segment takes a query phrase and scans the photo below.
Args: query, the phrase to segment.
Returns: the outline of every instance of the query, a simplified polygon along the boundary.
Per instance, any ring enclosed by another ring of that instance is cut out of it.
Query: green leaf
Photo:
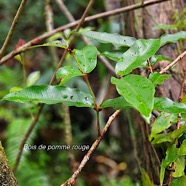
[[[36,72],[32,72],[31,75],[30,73],[27,79],[27,86],[30,86],[36,83],[40,76],[40,71],[34,71]]]
[[[103,108],[112,107],[117,110],[120,109],[128,107],[132,107],[132,105],[125,100],[124,97],[121,96],[113,99],[111,99],[105,100],[100,106],[99,108]]]
[[[35,45],[27,48],[30,49],[40,47],[46,46],[51,47],[57,47],[66,49],[68,47],[68,43],[63,39],[59,40],[51,41],[50,42],[42,44],[43,45]]]
[[[93,107],[94,103],[92,97],[88,94],[78,90],[64,86],[59,86],[41,85],[37,85],[29,87],[28,87],[21,90],[22,91],[13,92],[5,96],[2,100],[5,100],[19,102],[32,102],[50,104],[54,104],[61,103],[65,104],[69,106],[86,107]]]
[[[172,177],[179,177],[184,176],[185,162],[185,157],[183,156],[179,157],[178,157],[175,162],[175,168],[176,166],[175,170],[172,175],[174,176]]]
[[[160,47],[160,40],[158,39],[152,39],[144,40],[146,39],[141,39],[139,40],[138,40],[123,54],[123,61],[116,64],[115,70],[117,75],[122,75],[122,76],[130,73],[133,69],[137,68],[149,58],[153,56],[157,51]]]
[[[154,55],[152,56],[150,61],[152,65],[154,65],[158,62],[163,60],[164,61],[172,62],[172,60],[171,59],[166,57],[162,55]]]
[[[163,75],[158,72],[153,72],[155,73],[151,73],[149,77],[149,79],[155,86],[159,84],[162,84],[164,80],[165,80],[169,79],[170,75]]]
[[[182,39],[182,40],[186,39],[186,31],[181,31],[179,32],[178,32],[174,34],[168,34],[162,35],[160,39],[161,43],[161,47],[162,46],[168,43],[173,43],[177,42],[177,41]]]
[[[69,80],[73,77],[81,76],[83,75],[81,71],[76,68],[72,66],[65,66],[61,68],[57,71],[56,76],[56,78],[61,78],[60,86],[62,84],[63,84]]]
[[[74,50],[77,61],[77,64],[80,70],[84,73],[89,73],[96,67],[97,63],[97,51],[96,47],[92,45],[89,45],[80,50]]]
[[[127,36],[124,36],[117,34],[102,32],[88,31],[85,31],[81,32],[81,34],[91,39],[97,40],[98,41],[102,43],[110,43],[117,47],[126,46],[128,46],[129,47],[133,45],[136,40],[135,38]]]
[[[158,117],[152,124],[152,127],[150,136],[150,140],[152,140],[152,138],[153,138],[159,133],[170,127],[177,118],[177,116],[175,115],[162,112]]]
[[[176,114],[182,113],[186,113],[186,104],[182,103],[178,103],[171,100],[167,98],[162,97],[160,98],[155,98],[154,101],[154,110],[164,111],[164,112]]]
[[[164,184],[163,183],[165,170],[166,168],[167,167],[176,160],[177,156],[178,149],[176,148],[176,144],[171,144],[173,145],[169,146],[166,152],[166,155],[165,160],[164,158],[161,165],[160,176],[160,185]]]
[[[159,24],[155,26],[154,25],[153,30],[177,30],[177,26],[175,25]]]
[[[110,59],[117,62],[121,62],[123,57],[121,56],[124,55],[120,52],[109,52],[107,51],[100,54],[102,55],[109,58]]]
[[[171,134],[169,133],[163,133],[161,134],[157,134],[151,142],[153,144],[159,144],[167,142],[172,143],[173,141],[170,137]]]
[[[149,176],[145,170],[143,168],[142,171],[142,177],[141,175],[142,179],[142,186],[154,186],[154,185],[151,180]]]
[[[129,75],[124,77],[120,79],[115,79],[117,78],[112,77],[111,82],[116,85],[117,90],[119,94],[123,96],[126,100],[128,102],[141,113],[144,118],[149,122],[151,116],[152,108],[153,110],[154,98],[155,89],[154,87],[150,80],[149,81],[146,77],[132,74]]]
[[[185,139],[182,143],[180,148],[179,149],[179,156],[185,156],[186,154],[186,141]]]
[[[183,177],[175,178],[173,179],[170,186],[186,186],[186,176],[181,176]]]
[[[186,133],[186,125],[181,126],[179,129],[174,130],[170,135],[171,140],[174,141],[182,136],[185,131]]]

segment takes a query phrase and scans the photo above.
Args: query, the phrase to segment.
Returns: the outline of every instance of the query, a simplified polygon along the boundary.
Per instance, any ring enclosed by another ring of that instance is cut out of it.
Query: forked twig
[[[108,130],[111,124],[121,111],[122,110],[116,110],[109,118],[99,137],[98,137],[92,145],[88,152],[87,153],[84,157],[80,164],[78,168],[73,174],[66,182],[61,185],[62,186],[73,186],[77,178],[84,167],[90,158],[93,153],[96,149],[103,138]]]

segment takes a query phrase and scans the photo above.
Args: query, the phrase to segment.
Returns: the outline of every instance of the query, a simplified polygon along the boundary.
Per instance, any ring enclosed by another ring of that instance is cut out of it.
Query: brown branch
[[[7,46],[11,39],[15,29],[15,27],[19,19],[25,5],[27,1],[28,0],[22,0],[20,5],[14,18],[11,26],[7,36],[0,51],[0,58],[1,58],[5,51]]]
[[[159,72],[162,74],[166,73],[170,68],[171,68],[179,61],[186,55],[186,51],[185,51],[181,54],[172,62],[166,67]]]
[[[62,186],[73,186],[77,178],[84,167],[90,158],[93,153],[96,149],[103,138],[108,130],[111,124],[121,111],[122,110],[116,110],[109,118],[106,124],[101,133],[101,134],[95,141],[92,145],[88,152],[87,153],[84,157],[80,164],[78,168],[73,174],[66,182],[61,185]]]
[[[29,47],[33,45],[37,44],[42,41],[57,33],[69,28],[71,28],[79,24],[80,20],[76,20],[78,21],[73,22],[57,28],[51,31],[39,36],[28,42],[22,46],[3,57],[0,61],[0,65],[4,64],[5,62],[13,57],[18,54],[24,51]],[[132,5],[126,7],[120,8],[102,13],[95,15],[87,17],[86,17],[84,21],[87,22],[92,21],[97,19],[106,17],[122,13],[130,11],[141,8],[155,4],[167,1],[171,1],[169,0],[150,0],[142,3],[139,3]]]

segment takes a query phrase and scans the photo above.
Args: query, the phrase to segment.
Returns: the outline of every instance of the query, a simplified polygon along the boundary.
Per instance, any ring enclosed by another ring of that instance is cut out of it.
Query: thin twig
[[[90,158],[93,153],[96,149],[103,138],[108,130],[111,124],[121,111],[122,110],[116,110],[109,118],[106,124],[101,133],[101,134],[95,141],[92,145],[88,152],[87,153],[84,157],[80,164],[78,168],[73,174],[66,182],[61,185],[62,186],[73,186],[77,178],[84,167]]]
[[[69,22],[71,22],[75,21],[73,17],[65,5],[62,0],[56,0],[56,2],[61,10],[64,14],[66,18],[67,18]]]
[[[183,53],[179,55],[176,59],[163,69],[159,72],[162,74],[164,74],[165,73],[179,61],[186,55],[186,51],[183,52]]]
[[[80,20],[76,20],[78,21],[73,22],[57,28],[51,31],[37,37],[33,39],[17,49],[16,49],[2,58],[0,61],[0,65],[4,64],[7,61],[16,55],[24,51],[29,47],[33,45],[37,44],[42,41],[57,33],[69,28],[71,28],[79,24]],[[126,7],[120,8],[102,13],[95,15],[87,17],[86,17],[84,21],[87,22],[92,21],[97,19],[114,15],[130,11],[148,6],[159,3],[169,1],[171,0],[148,0],[150,1],[146,1],[142,4],[143,3],[139,3],[132,5]]]
[[[0,51],[0,58],[1,58],[5,51],[7,46],[11,39],[15,29],[15,27],[19,19],[25,5],[27,1],[28,0],[22,0],[20,5],[13,20],[13,21],[7,36]]]

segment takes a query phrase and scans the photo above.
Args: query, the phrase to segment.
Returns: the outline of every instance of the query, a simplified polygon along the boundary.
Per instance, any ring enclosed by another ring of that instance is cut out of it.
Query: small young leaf
[[[27,79],[27,86],[30,86],[36,83],[40,76],[40,72],[38,71],[34,71],[36,72],[32,72],[31,75],[30,73]]]
[[[68,43],[63,39],[59,40],[51,41],[50,42],[39,45],[35,45],[28,48],[28,49],[40,47],[46,46],[51,47],[57,47],[66,49],[68,47]]]
[[[171,134],[170,132],[170,137],[172,141],[174,141],[182,136],[185,131],[186,133],[186,125],[181,126],[179,129],[174,130]]]
[[[73,77],[82,76],[82,72],[76,68],[72,66],[65,66],[61,68],[57,71],[56,76],[56,78],[61,78],[60,86],[62,84],[63,84],[69,80]]]
[[[162,46],[168,43],[173,43],[177,42],[177,41],[182,39],[186,39],[186,31],[182,31],[178,32],[174,34],[168,34],[162,35],[160,39],[161,43],[161,47]]]
[[[158,62],[163,60],[164,61],[172,62],[172,59],[166,57],[162,55],[154,55],[152,56],[150,61],[152,65],[154,65]]]
[[[155,98],[154,101],[154,110],[164,111],[164,112],[176,114],[181,113],[186,113],[186,104],[182,103],[178,103],[171,100],[167,98],[162,97],[160,98]]]
[[[28,87],[16,92],[13,92],[5,96],[2,100],[5,100],[19,102],[32,102],[50,104],[54,104],[61,103],[65,104],[69,106],[86,107],[93,107],[94,103],[92,97],[88,94],[78,90],[64,86],[60,86],[40,85],[36,85],[34,86]]]
[[[163,75],[158,72],[153,72],[155,73],[151,73],[149,77],[149,80],[155,85],[162,84],[164,80],[166,80],[171,76],[169,75]]]
[[[173,145],[169,146],[166,152],[166,156],[164,160],[162,161],[160,173],[160,185],[164,184],[163,183],[164,177],[165,168],[175,161],[177,157],[178,148],[177,150],[176,145],[177,144],[171,144]]]
[[[185,156],[186,154],[186,141],[185,139],[182,143],[180,148],[179,149],[179,154],[178,152],[179,156]]]
[[[124,97],[121,96],[113,99],[111,99],[105,100],[100,106],[100,108],[103,108],[112,107],[117,110],[118,109],[120,109],[128,107],[132,107],[132,105],[125,100]]]
[[[155,54],[160,47],[160,40],[158,39],[152,39],[144,40],[146,39],[142,39],[138,40],[123,54],[123,61],[116,64],[115,70],[117,75],[122,75],[122,76],[130,73],[133,69],[137,68],[149,58]]]
[[[154,101],[154,97],[155,89],[153,85],[150,80],[149,81],[146,77],[132,74],[128,75],[123,78],[119,79],[112,77],[111,82],[116,85],[117,90],[119,94],[123,96],[126,100],[128,102],[141,113],[144,118],[149,122],[151,116],[151,112],[153,108]]]
[[[97,51],[96,47],[92,45],[89,45],[80,50],[74,50],[76,58],[77,58],[77,64],[80,70],[84,73],[89,73],[96,67],[97,63]]]
[[[117,34],[102,32],[88,31],[84,31],[82,32],[81,33],[81,34],[91,39],[97,40],[98,41],[102,43],[110,43],[117,47],[125,46],[129,47],[133,45],[136,40],[135,38],[127,36],[124,36]]]
[[[151,134],[150,135],[150,140],[151,140],[159,133],[168,128],[173,124],[171,123],[177,119],[177,116],[175,115],[162,112],[158,117],[152,124]]]
[[[175,170],[172,175],[174,177],[179,177],[184,176],[185,162],[185,157],[183,156],[179,157],[178,157],[175,162],[175,168],[176,166]]]
[[[102,55],[109,58],[110,59],[117,62],[121,62],[123,57],[123,54],[119,52],[106,52],[108,51],[104,52],[100,55]]]
[[[161,134],[157,134],[151,142],[153,145],[158,144],[160,144],[166,142],[172,143],[173,141],[170,137],[170,133],[163,133]]]

